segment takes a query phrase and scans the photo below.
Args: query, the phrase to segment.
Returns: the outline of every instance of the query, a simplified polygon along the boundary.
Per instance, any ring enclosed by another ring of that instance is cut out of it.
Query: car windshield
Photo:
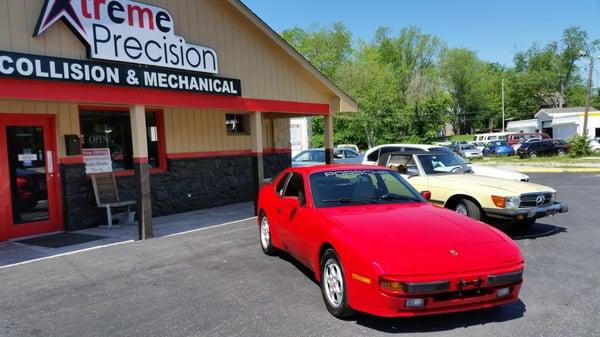
[[[335,170],[314,173],[310,175],[309,180],[314,204],[316,208],[346,206],[416,202],[424,202],[424,200],[413,187],[408,184],[398,173],[390,170]]]
[[[475,150],[475,146],[471,145],[461,145],[461,150]]]
[[[442,154],[425,154],[421,155],[416,155],[426,175],[453,174],[458,174],[471,173],[472,171],[466,164],[466,162],[456,155]]]
[[[325,162],[325,152],[323,151],[304,151],[299,154],[293,158],[293,161],[302,162]]]

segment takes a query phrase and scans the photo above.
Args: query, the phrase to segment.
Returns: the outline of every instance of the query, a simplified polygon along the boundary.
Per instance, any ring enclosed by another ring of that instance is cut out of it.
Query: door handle
[[[47,157],[47,173],[51,176],[53,176],[54,170],[53,156],[53,152],[51,151],[47,151],[46,155]]]
[[[282,213],[282,208],[276,208],[276,210],[278,213]]]

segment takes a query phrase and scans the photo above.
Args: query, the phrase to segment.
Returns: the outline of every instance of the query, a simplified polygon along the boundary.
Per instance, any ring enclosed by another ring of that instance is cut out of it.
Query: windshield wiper
[[[351,203],[364,204],[377,204],[379,203],[373,200],[354,200],[350,198],[342,197],[343,198],[322,200],[322,202],[327,203],[334,203],[347,204]]]
[[[390,201],[394,200],[411,201],[419,201],[405,196],[401,196],[393,193],[388,193],[376,198],[379,200]]]

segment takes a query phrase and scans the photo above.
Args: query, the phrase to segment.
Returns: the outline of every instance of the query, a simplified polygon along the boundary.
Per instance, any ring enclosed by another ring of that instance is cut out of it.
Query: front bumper
[[[503,269],[464,273],[452,275],[437,275],[431,277],[431,281],[443,279],[449,281],[451,289],[433,293],[409,294],[401,296],[393,296],[385,294],[379,289],[379,285],[375,282],[370,285],[359,283],[355,281],[349,284],[349,296],[350,306],[358,311],[381,317],[407,317],[443,314],[488,308],[517,301],[522,284],[522,279],[512,283],[492,284],[488,275],[513,271],[523,269],[523,264]],[[411,298],[419,298],[424,300],[425,306],[421,308],[406,308],[406,300]],[[497,291],[502,288],[510,288],[507,296],[497,297]],[[460,281],[469,281],[468,285],[458,289]],[[481,286],[474,285],[474,280],[482,279]],[[422,278],[420,282],[427,281],[427,278]]]
[[[492,218],[511,220],[518,220],[535,219],[557,214],[558,213],[564,213],[568,212],[568,207],[566,203],[555,202],[555,204],[539,207],[512,209],[484,208],[483,210],[486,215]]]

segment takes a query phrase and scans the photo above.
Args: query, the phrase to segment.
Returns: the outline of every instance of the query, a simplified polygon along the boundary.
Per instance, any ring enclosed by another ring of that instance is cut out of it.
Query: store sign
[[[159,7],[127,0],[46,0],[36,26],[34,36],[39,36],[56,22],[61,19],[73,30],[86,46],[90,58],[156,66],[199,72],[218,74],[218,60],[216,51],[212,48],[186,43],[185,39],[175,34],[173,18],[169,12]]]
[[[83,160],[85,164],[86,170],[86,174],[109,173],[113,171],[112,166],[112,162],[110,153],[110,149],[106,148],[95,148],[93,149],[82,149]]]
[[[0,77],[21,78],[66,81],[73,82],[149,88],[179,90],[190,92],[237,96],[242,96],[241,84],[240,80],[224,78],[196,73],[175,71],[159,68],[107,64],[103,63],[42,56],[0,51]]]

